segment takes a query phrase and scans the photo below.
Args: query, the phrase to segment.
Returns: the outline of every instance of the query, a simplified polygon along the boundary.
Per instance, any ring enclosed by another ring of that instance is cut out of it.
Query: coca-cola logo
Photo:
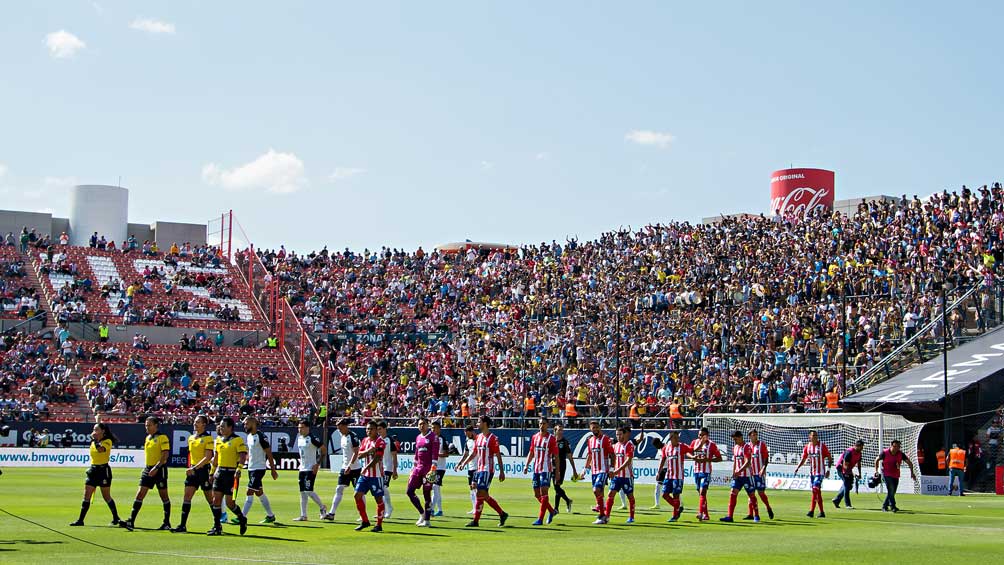
[[[786,216],[793,215],[800,216],[804,216],[809,212],[819,208],[823,208],[827,205],[822,201],[830,192],[824,188],[798,187],[787,194],[773,198],[771,204],[771,208],[774,214]]]

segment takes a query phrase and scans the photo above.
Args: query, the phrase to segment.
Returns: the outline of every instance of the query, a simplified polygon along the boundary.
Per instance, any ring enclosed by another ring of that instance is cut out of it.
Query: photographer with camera
[[[836,496],[832,501],[836,508],[840,508],[841,499],[843,500],[846,508],[852,509],[850,497],[850,493],[854,485],[855,479],[860,479],[862,474],[861,467],[862,452],[865,444],[864,440],[858,439],[853,446],[848,448],[838,459],[836,467],[838,476],[842,479],[842,485],[840,490]],[[855,477],[854,470],[855,465],[857,468],[857,474]]]
[[[888,448],[883,450],[875,461],[875,475],[869,483],[870,488],[877,486],[877,480],[881,463],[881,475],[887,490],[887,494],[881,510],[886,511],[898,512],[899,510],[896,504],[895,495],[898,488],[901,464],[905,460],[909,466],[912,480],[917,479],[913,462],[901,449],[901,441],[893,440]]]

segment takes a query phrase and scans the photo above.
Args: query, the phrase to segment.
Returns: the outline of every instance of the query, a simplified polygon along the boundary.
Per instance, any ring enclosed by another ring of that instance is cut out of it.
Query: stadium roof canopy
[[[884,382],[842,399],[844,405],[885,405],[884,411],[892,409],[891,404],[903,408],[910,404],[915,408],[927,407],[932,408],[940,406],[945,396],[945,384],[944,357],[938,356],[925,363],[912,368]],[[948,395],[954,396],[972,387],[994,387],[997,380],[1004,380],[1004,332],[994,331],[948,352]]]

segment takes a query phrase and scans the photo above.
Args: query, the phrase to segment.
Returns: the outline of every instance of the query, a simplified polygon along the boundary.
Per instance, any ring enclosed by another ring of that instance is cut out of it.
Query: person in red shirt
[[[841,500],[843,500],[846,508],[854,508],[851,504],[850,495],[855,479],[860,480],[862,475],[861,466],[862,453],[865,442],[860,439],[855,442],[854,446],[850,447],[838,458],[836,467],[838,476],[842,479],[843,483],[840,490],[836,496],[832,501],[836,508],[840,508]],[[855,465],[857,468],[857,474],[855,477],[854,470]]]

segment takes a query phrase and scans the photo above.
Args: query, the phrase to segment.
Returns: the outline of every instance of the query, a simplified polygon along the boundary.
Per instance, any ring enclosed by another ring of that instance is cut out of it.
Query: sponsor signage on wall
[[[784,217],[803,217],[807,214],[819,208],[832,209],[834,204],[834,190],[835,176],[834,172],[820,169],[801,168],[780,170],[772,172],[770,185],[771,201],[770,210],[773,215]]]

